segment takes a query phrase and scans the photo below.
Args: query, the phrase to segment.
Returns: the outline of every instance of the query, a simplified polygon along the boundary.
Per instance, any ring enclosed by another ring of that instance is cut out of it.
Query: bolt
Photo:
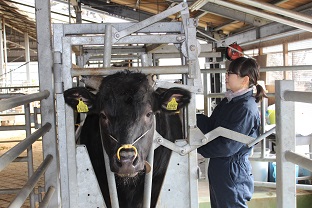
[[[186,151],[183,149],[179,152],[183,155],[184,155]]]
[[[190,48],[191,51],[195,51],[195,46],[193,45],[191,45]]]
[[[159,143],[159,144],[163,142],[161,138],[159,138],[158,140],[157,138],[157,143]]]
[[[180,36],[179,36],[175,39],[178,41],[182,41],[182,37]]]
[[[119,39],[120,35],[117,33],[115,33],[115,38]]]
[[[202,143],[206,143],[207,141],[206,137],[205,139],[202,139],[201,141]]]

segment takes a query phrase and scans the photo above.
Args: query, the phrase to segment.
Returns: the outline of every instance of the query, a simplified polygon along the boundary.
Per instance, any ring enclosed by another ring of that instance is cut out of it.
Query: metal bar
[[[153,35],[135,35],[127,36],[118,40],[119,41],[114,44],[161,44],[172,43],[181,44],[185,38],[183,35],[179,34],[155,34]],[[83,36],[79,37],[73,36],[67,36],[69,37],[64,37],[64,39],[71,39],[71,44],[74,45],[103,45],[104,43],[104,37],[102,36]]]
[[[139,71],[146,74],[152,73],[155,74],[179,74],[188,73],[188,66],[150,66],[148,67],[130,67],[132,68],[124,67],[120,67],[100,68],[72,68],[71,74],[74,78],[74,76],[87,75],[110,75],[123,70],[130,70]]]
[[[46,123],[46,124],[28,137],[24,140],[18,144],[13,147],[5,153],[0,157],[0,171],[1,171],[11,162],[15,159],[24,151],[40,137],[42,136],[51,129],[51,125],[50,123]]]
[[[144,189],[143,203],[143,207],[150,207],[151,197],[152,184],[153,170],[154,152],[154,142],[152,142],[152,144],[150,148],[149,155],[148,153],[147,161],[151,167],[151,168],[150,172],[145,174]],[[156,126],[156,118],[154,118],[154,129]]]
[[[73,82],[70,69],[71,69],[73,61],[72,60],[72,50],[71,39],[63,37],[60,41],[62,41],[62,62],[61,75],[63,83],[63,86],[57,94],[58,104],[58,114],[59,114],[58,118],[59,126],[58,124],[59,136],[59,147],[62,146],[59,152],[60,159],[62,157],[62,164],[60,164],[60,170],[63,176],[61,180],[61,184],[62,192],[62,202],[69,203],[68,207],[78,207],[77,182],[77,170],[76,166],[77,162],[75,157],[76,153],[75,131],[74,118],[74,113],[73,109],[69,106],[65,104],[63,93],[63,90],[73,87]],[[61,126],[61,124],[65,126]],[[66,205],[63,206],[67,207]]]
[[[53,156],[51,155],[47,155],[47,156],[35,172],[23,187],[10,204],[8,208],[12,208],[21,207],[36,184],[39,180],[40,178],[45,172],[51,163],[53,159]]]
[[[283,96],[286,102],[287,101],[301,102],[308,103],[312,103],[312,92],[293,91],[285,91],[283,95]]]
[[[0,195],[5,194],[16,194],[17,193],[22,189],[18,188],[16,189],[0,189]]]
[[[126,36],[131,34],[157,22],[169,16],[181,11],[185,9],[187,9],[187,4],[183,2],[175,6],[160,13],[133,25],[119,32],[115,33],[115,35],[114,35],[116,39],[119,39]]]
[[[292,151],[286,151],[285,154],[285,158],[286,160],[296,164],[308,170],[312,171],[312,160],[308,158],[298,154]]]
[[[280,80],[275,82],[276,104],[275,102],[276,118],[276,169],[277,199],[277,208],[292,207],[296,207],[296,201],[295,170],[295,164],[292,163],[286,160],[285,156],[285,152],[289,150],[295,150],[296,143],[295,140],[295,127],[294,102],[288,102],[282,99],[282,95],[283,95],[285,91],[294,89],[294,82],[289,80]]]
[[[259,3],[259,2],[248,0],[234,0],[240,2],[241,2],[248,5],[256,7],[262,9],[272,12],[274,12],[280,15],[286,16],[291,18],[305,22],[312,24],[312,20],[311,16],[305,15],[305,14],[294,11],[288,10],[271,4],[264,2]]]
[[[51,187],[49,187],[47,192],[46,192],[42,201],[42,202],[39,203],[39,208],[47,208],[49,205],[51,199],[55,191],[55,189],[52,185]]]
[[[231,3],[223,1],[217,0],[207,0],[210,2],[223,6],[240,11],[253,15],[254,15],[265,18],[269,20],[273,20],[273,21],[277,22],[294,27],[307,31],[312,32],[312,27],[308,25],[304,24],[298,23],[294,21],[287,20],[287,19],[272,15],[261,12],[254,9],[248,8]]]
[[[111,24],[107,24],[105,28],[104,45],[104,52],[103,63],[103,67],[108,68],[106,67],[110,67],[111,60],[112,44],[112,26]]]
[[[13,108],[21,105],[35,101],[39,101],[48,97],[49,97],[50,93],[49,91],[45,90],[44,91],[37,93],[36,93],[29,95],[22,95],[17,97],[9,98],[4,100],[0,100],[0,112],[5,110]]]
[[[267,131],[261,135],[253,141],[247,145],[249,148],[253,146],[257,143],[264,139],[268,136],[275,132],[276,127],[273,127],[273,128],[268,131]]]
[[[0,126],[0,131],[5,131],[20,130],[25,130],[26,126],[24,125],[15,125],[11,126]]]
[[[283,71],[300,70],[311,70],[312,66],[312,65],[304,65],[300,66],[286,66],[268,67],[262,67],[260,68],[260,72],[277,71]],[[226,72],[226,68],[219,68],[217,69],[201,69],[201,72],[212,73],[224,73]]]
[[[261,187],[276,188],[276,183],[272,182],[265,182],[255,181],[254,184],[257,187]],[[312,186],[310,185],[296,184],[296,189],[305,190],[310,190],[310,191],[312,190]]]
[[[91,23],[85,24],[64,24],[56,23],[58,24],[53,24],[58,27],[61,25],[64,29],[64,36],[70,35],[89,34],[102,34],[105,29],[106,24]],[[156,32],[163,33],[161,32],[177,33],[181,32],[181,26],[182,26],[181,22],[157,22],[152,25],[149,25],[146,27],[136,32],[145,33],[149,33]],[[114,28],[119,31],[123,30],[137,24],[132,22],[133,23],[114,23]]]
[[[105,167],[107,176],[109,191],[111,202],[111,207],[114,208],[119,208],[118,194],[117,192],[115,178],[114,174],[111,170],[110,167],[109,163],[110,164],[108,156],[103,146],[104,157],[105,163]]]
[[[27,160],[28,174],[28,178],[30,178],[33,174],[34,170],[33,163],[33,156],[32,145],[30,145],[27,149]],[[25,117],[26,133],[26,137],[29,137],[31,134],[31,129],[30,112],[30,105],[29,103],[24,105]],[[34,191],[32,191],[30,195],[30,204],[31,208],[35,208],[35,200]]]

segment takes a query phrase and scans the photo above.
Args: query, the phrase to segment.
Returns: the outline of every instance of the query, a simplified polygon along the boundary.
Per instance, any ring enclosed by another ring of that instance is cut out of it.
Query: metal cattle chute
[[[92,170],[89,160],[80,160],[89,157],[84,147],[76,146],[74,132],[74,115],[72,109],[64,104],[63,91],[73,86],[73,78],[82,75],[96,75],[105,76],[124,69],[140,71],[147,74],[182,74],[183,84],[179,86],[190,90],[193,97],[184,118],[186,137],[174,143],[167,144],[166,139],[156,134],[154,141],[155,148],[159,145],[164,145],[173,150],[172,156],[160,195],[157,207],[198,207],[198,189],[197,185],[198,173],[196,148],[202,144],[203,135],[196,126],[195,94],[201,91],[201,82],[198,58],[201,48],[206,52],[212,52],[212,45],[200,45],[196,39],[196,32],[197,20],[189,17],[189,10],[186,1],[150,18],[137,23],[99,24],[53,24],[53,47],[56,101],[58,130],[61,188],[61,203],[63,207],[106,207],[95,179],[95,174],[86,173],[85,169]],[[170,66],[158,66],[156,56],[166,55],[166,53],[174,57],[182,57],[182,65]],[[112,207],[118,207],[117,194],[113,172],[108,175]],[[116,59],[123,60],[135,59],[140,61],[136,67],[114,67],[110,64]],[[145,182],[144,207],[149,207],[150,200],[151,174],[148,174]],[[102,55],[101,67],[86,68],[86,64],[90,62]],[[178,13],[182,19],[182,22],[160,22],[167,17]],[[157,82],[155,87],[171,87],[179,84],[164,82]],[[77,61],[73,59],[73,52],[78,50]],[[190,151],[180,151],[187,145]],[[90,183],[93,186],[90,191]],[[152,161],[152,156],[148,159]],[[173,203],[172,198],[176,199]]]

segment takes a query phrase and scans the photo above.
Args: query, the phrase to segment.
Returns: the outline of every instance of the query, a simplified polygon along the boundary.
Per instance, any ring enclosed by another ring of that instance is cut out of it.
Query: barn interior
[[[55,107],[51,108],[51,103],[58,103],[61,95],[59,83],[66,82],[57,78],[65,76],[56,73],[58,64],[72,67],[70,78],[76,73],[79,78],[81,68],[97,68],[101,74],[107,68],[109,72],[115,67],[122,69],[140,68],[145,71],[150,66],[155,66],[160,80],[187,83],[196,89],[201,84],[201,90],[195,95],[195,112],[210,115],[215,106],[224,97],[225,87],[224,80],[225,70],[229,63],[238,56],[254,57],[260,65],[262,84],[270,97],[258,107],[262,114],[262,133],[271,132],[256,145],[251,159],[256,179],[256,192],[248,207],[287,207],[295,203],[297,207],[311,207],[311,168],[303,168],[311,164],[312,140],[312,132],[308,125],[312,115],[311,104],[296,104],[295,124],[296,132],[295,143],[290,142],[292,150],[305,156],[308,160],[298,166],[276,155],[276,150],[280,151],[276,137],[278,129],[272,134],[271,128],[285,120],[275,117],[282,112],[275,107],[278,101],[275,80],[294,80],[294,91],[312,93],[312,0],[192,0],[188,1],[176,0],[133,0],[129,1],[115,0],[43,0],[0,0],[1,27],[0,52],[1,113],[0,118],[1,142],[1,158],[8,148],[3,146],[9,143],[14,145],[21,141],[11,131],[20,131],[25,138],[47,121],[53,125],[45,137],[54,139],[63,129],[57,129],[56,123],[62,123],[54,115],[60,115],[61,108]],[[58,194],[63,193],[63,197],[71,196],[75,193],[62,188],[58,179],[49,177],[54,171],[48,169],[35,188],[22,207],[49,207],[44,197],[51,195],[50,208],[63,203]],[[198,181],[199,185],[195,195],[189,194],[187,198],[198,197],[195,201],[190,200],[186,203],[194,203],[199,207],[210,207],[206,169],[208,164],[207,160],[197,155],[201,174]],[[110,24],[120,32],[131,37],[121,44],[111,45],[111,59],[105,56],[106,47],[98,44],[95,39],[103,37],[105,24]],[[7,99],[41,92],[40,97],[46,100],[40,101],[31,99],[30,111],[22,105],[6,109],[4,103],[11,103]],[[1,187],[0,206],[7,207],[25,184],[12,188],[9,183]],[[71,41],[87,41],[83,43],[70,43],[70,53],[66,57],[73,56],[70,63],[64,61],[57,44],[60,32]],[[45,159],[49,159],[48,155],[60,155],[61,160],[64,153],[57,153],[56,143],[49,146],[50,142],[41,142],[43,151],[39,157]],[[199,80],[192,78],[193,74],[184,67],[184,75],[173,75],[177,67],[171,65],[172,61],[176,65],[183,65],[193,68],[199,67],[201,75]],[[19,164],[28,160],[28,164],[33,165],[30,158],[33,150],[28,145],[28,152],[14,164],[14,171],[19,173]],[[283,181],[278,184],[273,174],[281,174],[279,177],[291,178],[285,173],[295,171],[295,182]],[[25,179],[35,171],[33,167],[21,173]],[[65,168],[53,161],[50,169],[58,170]],[[184,40],[192,40],[193,49],[185,47]],[[121,24],[128,24],[140,28],[132,31]],[[305,94],[303,103],[310,103],[311,94]],[[198,65],[188,65],[189,60],[198,60]],[[279,162],[287,165],[279,167],[277,173],[275,165]],[[81,85],[78,78],[73,78],[74,85]],[[186,25],[189,29],[188,36],[178,30],[186,30]],[[70,168],[67,173],[60,172],[61,175],[74,173]],[[98,74],[90,69],[86,75]],[[4,170],[0,174],[15,175]],[[148,63],[144,63],[145,57],[141,54],[147,54]],[[190,190],[197,181],[190,181]],[[70,187],[73,182],[61,181]],[[295,191],[296,198],[288,197]],[[35,170],[41,164],[36,160]],[[51,91],[50,95],[44,94],[44,90]],[[188,122],[195,122],[191,117]],[[51,191],[51,183],[55,190]],[[192,81],[186,81],[190,76]],[[166,37],[173,34],[178,36]],[[188,9],[183,10],[186,4]]]

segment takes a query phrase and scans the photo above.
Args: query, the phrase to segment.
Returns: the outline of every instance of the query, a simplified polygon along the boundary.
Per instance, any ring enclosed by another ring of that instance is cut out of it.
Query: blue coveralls
[[[204,158],[210,158],[208,173],[210,188],[210,192],[211,208],[230,208],[247,207],[246,202],[251,199],[254,189],[254,180],[251,171],[251,166],[248,157],[250,155],[251,149],[242,143],[223,137],[219,137],[199,148],[198,151]],[[200,130],[205,134],[220,126],[255,138],[259,136],[260,119],[259,110],[251,91],[234,98],[229,102],[225,97],[215,109],[210,117],[203,115],[197,115],[197,124]]]

